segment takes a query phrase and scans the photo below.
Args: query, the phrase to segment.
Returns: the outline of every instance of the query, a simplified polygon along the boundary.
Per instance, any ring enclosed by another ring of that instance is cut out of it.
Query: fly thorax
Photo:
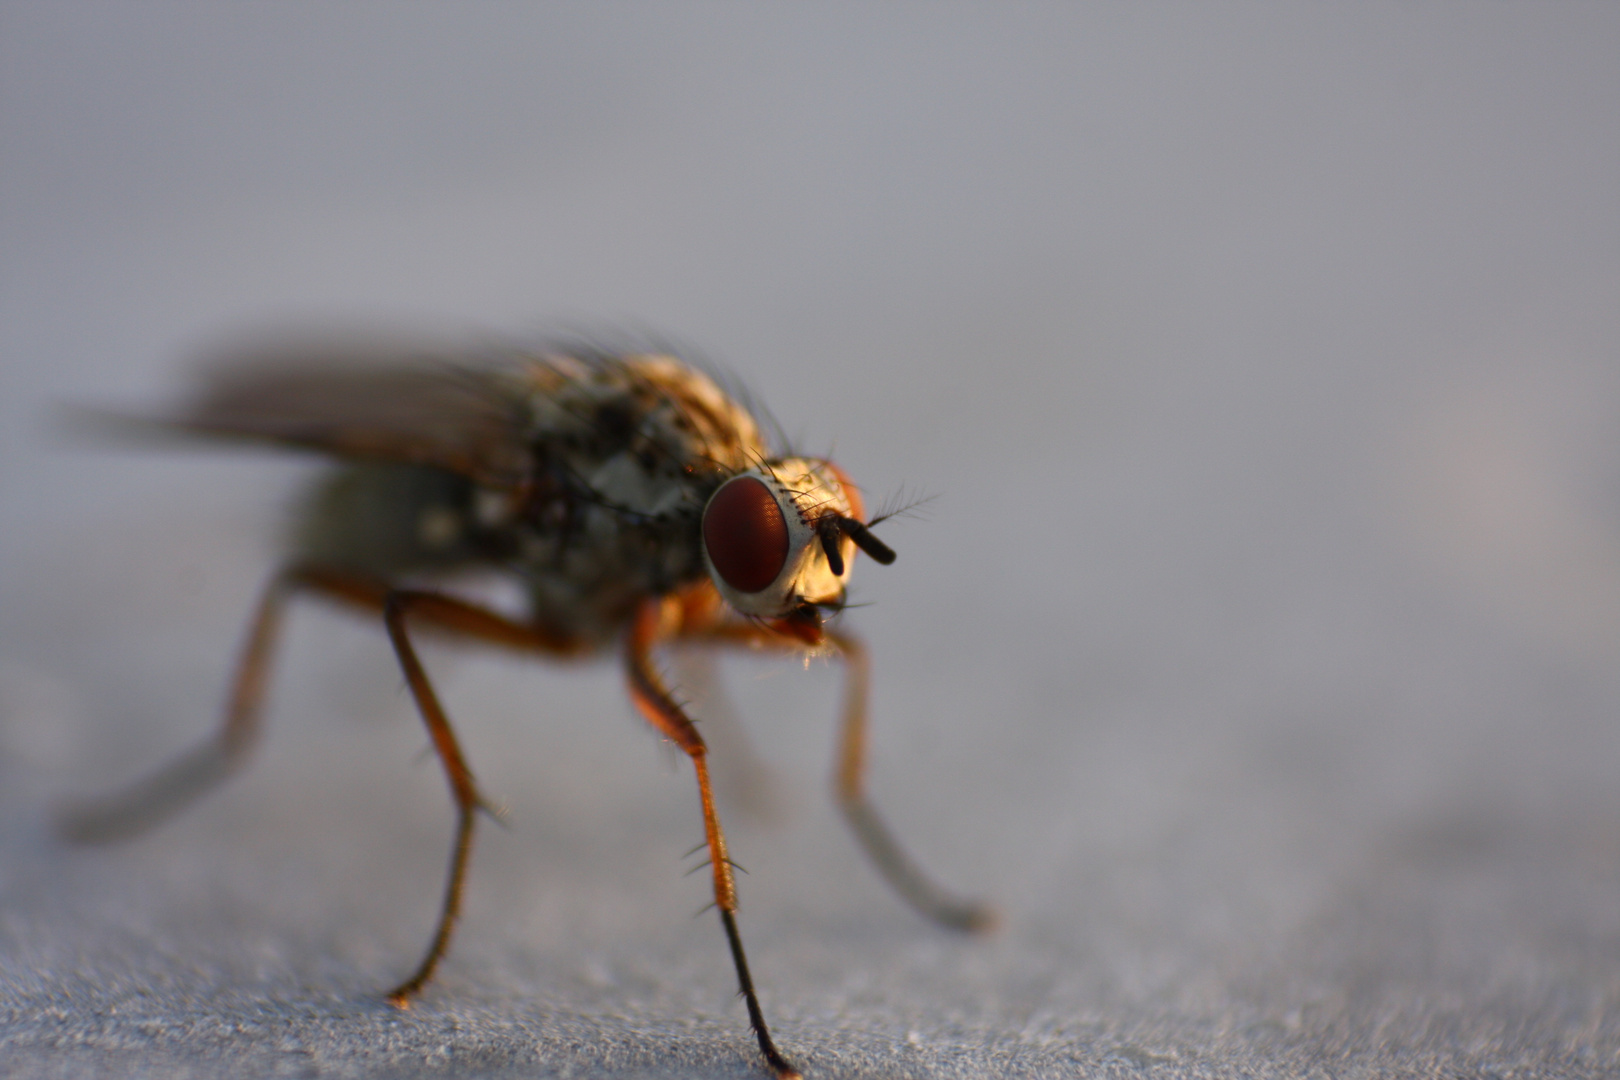
[[[623,452],[614,455],[594,469],[586,479],[590,488],[599,494],[607,504],[646,517],[658,517],[670,513],[679,506],[685,493],[677,477],[665,472],[650,470],[631,453]]]

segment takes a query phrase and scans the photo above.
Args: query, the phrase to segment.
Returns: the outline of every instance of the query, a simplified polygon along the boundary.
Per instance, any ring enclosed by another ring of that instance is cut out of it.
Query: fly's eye
[[[704,511],[702,530],[705,547],[713,569],[727,584],[743,593],[757,593],[772,585],[788,560],[789,531],[778,501],[764,482],[752,476],[740,476],[728,481],[710,499]]]

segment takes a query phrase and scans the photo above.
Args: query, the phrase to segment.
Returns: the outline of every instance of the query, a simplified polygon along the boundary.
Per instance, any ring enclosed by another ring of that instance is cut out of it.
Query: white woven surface
[[[647,327],[709,348],[814,451],[829,447],[874,492],[940,492],[924,517],[884,527],[898,564],[856,569],[876,665],[874,791],[899,832],[941,879],[999,902],[1005,925],[983,941],[939,933],[900,907],[862,863],[824,797],[836,692],[830,672],[747,662],[724,671],[782,804],[775,822],[725,808],[743,878],[743,930],[778,1039],[809,1076],[1601,1076],[1620,1059],[1620,199],[1620,17],[1608,6],[1246,8],[344,8],[4,7],[0,21],[0,1076],[757,1076],[760,1072],[701,875],[682,878],[699,826],[689,770],[638,726],[609,664],[564,671],[441,649],[428,654],[485,785],[512,806],[512,827],[481,833],[464,925],[438,983],[408,1015],[378,1000],[426,943],[449,839],[449,805],[377,630],[310,606],[291,618],[264,754],[251,772],[163,831],[117,850],[71,851],[48,836],[49,805],[139,775],[208,730],[252,594],[273,562],[277,514],[306,467],[255,454],[133,454],[72,443],[48,419],[61,402],[156,403],[182,385],[185,355],[239,326],[345,319],[439,331]]]

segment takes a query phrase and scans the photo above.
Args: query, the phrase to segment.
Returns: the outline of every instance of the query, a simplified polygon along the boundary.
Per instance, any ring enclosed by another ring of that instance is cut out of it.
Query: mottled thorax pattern
[[[700,521],[705,500],[724,479],[764,459],[768,453],[755,420],[705,375],[663,355],[620,358],[550,357],[520,374],[533,467],[530,481],[516,495],[503,494],[486,509],[486,525],[505,526],[514,542],[511,565],[527,581],[535,619],[550,630],[600,641],[614,634],[639,597],[668,592],[706,577],[700,545]]]

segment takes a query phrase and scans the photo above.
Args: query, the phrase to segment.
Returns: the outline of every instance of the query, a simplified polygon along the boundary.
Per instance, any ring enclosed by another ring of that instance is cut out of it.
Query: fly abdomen
[[[343,466],[324,478],[307,497],[294,523],[292,545],[299,561],[356,570],[381,578],[448,571],[490,559],[494,537],[476,513],[476,486],[464,477],[439,469],[420,466],[367,462]]]

